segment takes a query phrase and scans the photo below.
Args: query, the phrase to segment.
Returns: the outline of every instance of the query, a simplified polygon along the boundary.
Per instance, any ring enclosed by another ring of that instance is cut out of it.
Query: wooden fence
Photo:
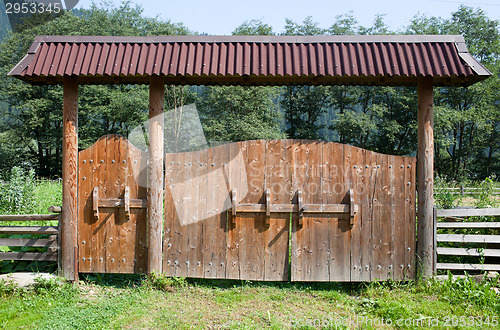
[[[464,218],[473,217],[500,217],[500,208],[490,208],[488,209],[435,209],[434,224],[434,249],[435,253],[434,264],[434,271],[444,270],[457,271],[500,271],[500,249],[500,236],[493,233],[500,233],[500,222],[493,222],[489,221],[475,222],[464,221]],[[454,262],[442,263],[438,262],[439,256],[447,256],[470,257],[468,260],[476,260],[476,262]],[[438,218],[445,218],[446,221],[438,221]]]
[[[59,226],[27,226],[23,225],[19,226],[4,225],[0,227],[0,246],[19,247],[48,248],[46,252],[0,252],[0,260],[31,261],[49,261],[58,262],[60,254]],[[49,211],[55,214],[41,215],[0,215],[0,224],[8,222],[16,222],[23,223],[39,221],[60,221],[60,208],[55,207],[51,207]],[[23,235],[29,235],[31,238],[10,238],[14,236]],[[9,238],[1,238],[6,236]]]

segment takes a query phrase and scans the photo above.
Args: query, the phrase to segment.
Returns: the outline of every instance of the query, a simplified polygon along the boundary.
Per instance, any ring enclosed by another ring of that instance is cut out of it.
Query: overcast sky
[[[451,13],[457,10],[461,4],[484,10],[490,19],[500,20],[500,0],[494,0],[379,0],[243,0],[190,0],[184,1],[174,0],[155,1],[131,0],[143,7],[145,15],[152,17],[158,16],[163,19],[175,22],[182,22],[188,28],[193,31],[215,35],[228,35],[246,20],[259,19],[272,26],[274,31],[279,33],[284,29],[285,19],[288,18],[300,23],[308,16],[312,16],[314,21],[319,23],[320,27],[327,28],[335,21],[335,17],[352,11],[353,16],[357,18],[360,24],[367,27],[371,27],[376,14],[385,14],[385,21],[391,30],[397,30],[407,26],[412,18],[418,13],[445,18],[449,18]],[[92,0],[80,0],[77,8],[88,8]],[[121,0],[111,0],[118,5]]]

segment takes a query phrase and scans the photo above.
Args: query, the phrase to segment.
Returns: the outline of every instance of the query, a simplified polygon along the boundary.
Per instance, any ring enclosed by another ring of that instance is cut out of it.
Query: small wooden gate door
[[[78,267],[80,273],[145,273],[147,265],[147,188],[141,186],[139,182],[145,182],[146,171],[140,171],[146,168],[147,155],[136,148],[123,137],[116,135],[109,135],[101,138],[91,147],[79,153],[79,179],[78,242]]]

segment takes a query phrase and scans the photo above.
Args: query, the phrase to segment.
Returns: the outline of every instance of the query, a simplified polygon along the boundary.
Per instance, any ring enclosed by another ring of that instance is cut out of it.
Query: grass
[[[29,328],[46,329],[133,329],[137,328],[166,329],[178,328],[213,329],[244,329],[267,328],[271,329],[358,328],[369,329],[382,328],[414,328],[418,325],[438,325],[434,328],[445,328],[445,322],[470,322],[453,328],[497,328],[494,323],[500,316],[500,300],[492,288],[498,287],[498,278],[477,283],[474,279],[449,280],[442,282],[433,281],[420,283],[373,283],[368,285],[352,284],[255,283],[251,282],[172,279],[159,275],[149,279],[139,276],[94,275],[85,277],[76,285],[60,283],[56,280],[40,280],[30,290],[15,288],[14,284],[0,283],[0,328],[7,329]]]

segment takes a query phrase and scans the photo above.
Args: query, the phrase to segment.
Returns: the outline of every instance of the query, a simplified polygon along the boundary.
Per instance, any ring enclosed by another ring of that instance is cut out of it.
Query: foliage
[[[459,199],[460,195],[454,194],[449,188],[457,186],[452,182],[447,181],[445,177],[436,176],[434,182],[434,196],[435,204],[437,208],[448,209],[454,208],[457,204],[457,200]]]
[[[154,273],[149,275],[144,282],[144,285],[149,288],[166,292],[171,292],[177,287],[186,287],[188,282],[183,278],[173,277],[169,277],[164,274],[160,273]]]
[[[8,183],[0,185],[0,213],[17,214],[31,214],[35,208],[35,174],[33,169],[26,171],[19,167],[12,167],[11,174]]]

